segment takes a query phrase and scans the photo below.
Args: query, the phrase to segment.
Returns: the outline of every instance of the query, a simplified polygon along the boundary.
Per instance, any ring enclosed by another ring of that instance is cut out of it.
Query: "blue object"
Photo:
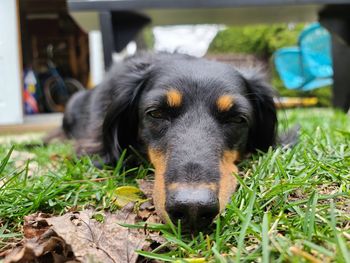
[[[331,37],[327,30],[322,27],[319,23],[313,23],[301,32],[298,42],[298,46],[282,48],[276,51],[274,55],[274,61],[277,71],[287,89],[300,89],[305,91],[333,84],[333,73],[331,53]]]

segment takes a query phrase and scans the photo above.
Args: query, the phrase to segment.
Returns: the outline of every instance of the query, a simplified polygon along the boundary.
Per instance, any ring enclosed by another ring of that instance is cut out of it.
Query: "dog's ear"
[[[265,76],[259,69],[255,70],[254,69],[241,72],[245,80],[248,91],[247,95],[253,107],[254,120],[250,129],[247,148],[248,152],[255,152],[256,150],[267,151],[269,147],[275,145],[277,130],[277,117],[275,104],[273,98],[274,92],[272,88],[265,80]]]
[[[103,149],[103,162],[110,164],[114,164],[119,158],[123,150],[128,148],[130,145],[136,147],[138,135],[138,106],[140,96],[150,77],[152,65],[150,57],[142,56],[128,59],[116,68],[111,70],[110,74],[112,73],[109,84],[113,86],[109,94],[112,98],[112,102],[107,108],[105,117],[103,123],[102,131]]]

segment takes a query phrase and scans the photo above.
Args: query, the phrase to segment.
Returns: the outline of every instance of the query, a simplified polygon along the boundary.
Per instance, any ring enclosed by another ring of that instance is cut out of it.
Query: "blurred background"
[[[65,104],[71,95],[80,90],[92,88],[100,83],[105,73],[113,62],[118,61],[141,50],[175,52],[184,53],[199,57],[204,57],[244,67],[259,66],[266,72],[269,80],[277,90],[281,98],[275,98],[278,106],[289,107],[311,106],[326,107],[334,106],[344,111],[348,110],[350,102],[350,82],[348,74],[339,69],[350,68],[350,53],[349,49],[350,1],[342,0],[319,1],[315,0],[288,1],[268,0],[196,1],[144,0],[0,0],[0,131],[10,131],[14,128],[26,130],[45,130],[60,123]]]

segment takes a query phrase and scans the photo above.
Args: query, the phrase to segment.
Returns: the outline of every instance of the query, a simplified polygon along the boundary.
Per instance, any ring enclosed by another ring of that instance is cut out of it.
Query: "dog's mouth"
[[[182,229],[189,229],[192,231],[202,230],[208,227],[219,213],[224,210],[236,188],[236,179],[232,173],[237,173],[238,170],[234,163],[238,158],[238,153],[235,151],[224,151],[220,160],[216,179],[211,182],[209,177],[204,182],[199,181],[193,182],[176,182],[167,180],[167,157],[160,151],[149,148],[149,157],[155,169],[155,182],[153,196],[155,206],[158,214],[164,222],[170,221],[177,226],[180,219]]]

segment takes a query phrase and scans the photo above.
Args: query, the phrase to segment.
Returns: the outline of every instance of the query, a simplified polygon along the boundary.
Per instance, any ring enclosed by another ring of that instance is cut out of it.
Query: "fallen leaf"
[[[124,223],[133,224],[136,216],[132,212],[133,207],[127,207],[115,214],[106,213],[104,216],[104,222],[101,223],[92,218],[94,213],[91,209],[77,213],[67,214],[61,217],[47,219],[48,222],[59,235],[64,237],[65,241],[72,246],[76,259],[85,262],[92,259],[97,262],[136,262],[137,255],[134,251],[141,248],[146,245],[145,235],[140,231],[128,229],[119,225],[119,223]]]
[[[174,261],[174,263],[180,263],[184,261],[188,263],[204,263],[209,261],[205,258],[185,258],[187,259],[179,260]]]
[[[128,203],[133,202],[138,202],[146,200],[144,195],[142,191],[139,189],[133,186],[124,186],[116,188],[113,192],[113,202],[119,207],[123,207],[127,205]]]
[[[155,208],[152,201],[150,200],[148,200],[140,205],[137,210],[137,218],[139,221],[143,221],[147,223],[160,223],[162,222],[155,210]]]
[[[61,216],[53,217],[46,217],[49,215],[39,213],[25,217],[24,231],[25,237],[17,247],[3,254],[5,256],[4,263],[35,262],[65,262],[69,260],[76,260],[74,262],[102,262],[106,263],[133,262],[137,261],[138,255],[134,250],[149,250],[152,243],[162,244],[163,240],[158,233],[152,233],[144,229],[132,229],[121,226],[120,224],[135,224],[137,216],[134,212],[134,204],[130,203],[121,210],[114,213],[89,210],[85,210],[78,212],[70,212]],[[143,208],[147,211],[147,206]]]
[[[47,214],[41,213],[38,213],[27,216],[24,217],[23,233],[25,238],[29,239],[40,236],[41,235],[45,233],[50,227],[45,219],[49,217],[49,215]]]
[[[145,202],[140,205],[137,212],[138,216],[138,219],[148,223],[160,223],[162,222],[155,210],[152,197],[153,193],[154,184],[154,180],[144,179],[138,179],[137,182],[140,189],[145,195],[149,200]]]
[[[151,198],[153,190],[153,180],[138,180],[140,189],[129,186],[119,187],[114,191],[115,199],[119,206],[127,205],[115,213],[96,211],[90,209],[77,212],[76,208],[61,216],[51,217],[47,214],[41,213],[26,216],[23,228],[23,233],[25,237],[15,248],[4,252],[0,256],[5,257],[4,263],[37,262],[52,262],[57,263],[70,261],[71,262],[111,262],[115,263],[124,262],[136,262],[140,256],[134,251],[139,250],[150,251],[156,247],[164,243],[165,239],[156,231],[149,231],[146,227],[141,229],[124,227],[120,224],[129,225],[133,225],[140,221],[145,222],[145,227],[149,224],[162,222],[157,215]]]
[[[138,185],[140,190],[144,193],[147,198],[152,198],[153,194],[154,182],[154,180],[142,179],[138,179],[137,182]]]
[[[66,262],[71,260],[71,262],[78,262],[74,260],[73,254],[70,246],[60,237],[57,234],[54,230],[50,229],[40,236],[22,241],[22,245],[17,247],[5,254],[6,256],[3,262],[6,263],[38,262],[50,262],[57,263]]]

